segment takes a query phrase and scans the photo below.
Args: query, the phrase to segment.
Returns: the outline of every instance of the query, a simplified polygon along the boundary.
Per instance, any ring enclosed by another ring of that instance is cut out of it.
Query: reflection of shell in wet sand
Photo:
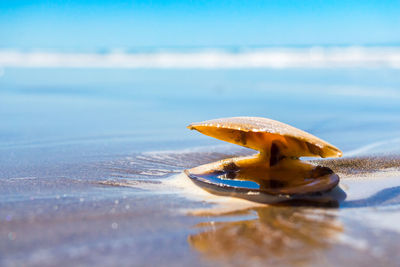
[[[226,216],[256,215],[255,219],[209,223],[203,223],[198,226],[206,227],[205,231],[188,237],[188,240],[192,247],[207,257],[215,259],[223,259],[236,265],[241,265],[252,259],[256,261],[261,260],[266,265],[276,262],[277,258],[286,263],[291,263],[308,262],[318,255],[319,251],[328,248],[332,238],[343,231],[341,224],[335,220],[335,215],[323,210],[312,210],[303,208],[266,206],[247,210],[247,214],[242,211],[232,213],[219,215],[220,219]]]
[[[187,128],[197,130],[202,133],[222,140],[257,150],[261,153],[254,156],[228,159],[200,166],[186,171],[187,175],[197,184],[209,191],[214,193],[233,194],[263,193],[270,195],[280,196],[285,195],[284,197],[329,191],[338,184],[340,178],[327,167],[315,166],[298,159],[303,156],[334,157],[339,157],[343,154],[338,148],[310,134],[288,125],[271,119],[250,117],[233,117],[190,124]]]

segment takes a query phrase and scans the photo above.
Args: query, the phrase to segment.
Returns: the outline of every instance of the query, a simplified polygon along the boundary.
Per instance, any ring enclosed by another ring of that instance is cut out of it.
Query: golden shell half
[[[189,129],[194,129],[204,134],[221,140],[257,150],[261,152],[265,152],[271,149],[271,144],[274,143],[278,146],[282,155],[297,157],[306,156],[333,157],[338,157],[342,156],[342,152],[334,146],[306,132],[281,122],[270,119],[257,117],[232,117],[230,118],[225,118],[210,120],[198,123],[193,123],[188,126]]]

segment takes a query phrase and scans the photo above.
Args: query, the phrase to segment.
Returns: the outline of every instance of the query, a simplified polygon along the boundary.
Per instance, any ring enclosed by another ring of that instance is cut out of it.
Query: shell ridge
[[[322,157],[339,157],[343,154],[339,149],[327,142],[307,132],[284,123],[272,119],[257,117],[232,117],[230,118],[224,118],[208,120],[203,122],[190,124],[188,128],[192,130],[195,129],[202,133],[218,139],[258,150],[264,149],[268,145],[260,143],[259,145],[248,146],[245,142],[239,142],[237,137],[235,138],[233,133],[231,133],[232,137],[230,137],[226,132],[224,136],[223,130],[230,130],[239,131],[239,135],[244,132],[247,133],[265,133],[267,137],[268,134],[281,136],[291,138],[316,147],[312,148],[307,145],[309,153],[303,152],[308,155],[311,154]]]

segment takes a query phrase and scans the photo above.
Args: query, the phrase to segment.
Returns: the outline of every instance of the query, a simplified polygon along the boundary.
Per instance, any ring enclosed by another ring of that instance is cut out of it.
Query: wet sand
[[[330,266],[341,264],[356,266],[396,266],[399,259],[396,252],[399,248],[400,229],[394,222],[400,218],[400,160],[396,157],[352,158],[319,162],[336,170],[342,177],[340,185],[347,196],[337,200],[337,206],[320,207],[313,204],[279,205],[267,205],[226,197],[214,196],[198,188],[181,173],[182,169],[226,157],[220,153],[200,152],[151,152],[113,161],[88,164],[85,168],[86,174],[103,172],[104,177],[78,179],[23,177],[1,180],[2,208],[1,246],[2,264],[6,266],[31,265],[100,264],[147,265],[162,264],[167,261],[169,265],[213,265],[215,261],[225,264],[258,266],[262,264],[291,265],[326,264]],[[356,174],[349,173],[348,164],[352,165]],[[368,168],[376,162],[381,168]],[[83,166],[74,166],[81,171]],[[13,199],[11,195],[20,195]]]
[[[224,265],[329,266],[397,266],[399,261],[400,229],[396,223],[400,218],[399,106],[397,97],[380,95],[337,95],[329,88],[325,91],[327,76],[335,88],[345,85],[360,88],[391,87],[400,84],[398,72],[392,70],[350,71],[331,70],[327,72],[290,70],[274,71],[137,71],[133,73],[127,71],[47,70],[6,69],[0,83],[0,119],[0,265],[7,266],[133,265],[206,266]],[[228,157],[253,153],[188,131],[184,126],[193,121],[235,115],[265,116],[283,121],[310,132],[334,144],[344,151],[344,159],[311,161],[332,168],[341,178],[340,187],[343,193],[335,195],[337,202],[322,206],[309,203],[294,203],[282,205],[267,205],[211,195],[194,185],[182,175],[182,170]],[[239,114],[238,107],[249,112]]]

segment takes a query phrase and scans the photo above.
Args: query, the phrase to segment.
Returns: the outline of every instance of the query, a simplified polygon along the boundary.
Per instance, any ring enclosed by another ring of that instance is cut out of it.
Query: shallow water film
[[[360,69],[220,69],[214,70],[178,69],[121,69],[5,68],[0,79],[0,212],[0,266],[11,266],[131,265],[208,266],[222,265],[251,266],[309,266],[399,266],[400,228],[397,223],[400,219],[400,74],[398,69],[388,68]],[[261,116],[284,122],[311,133],[335,145],[345,153],[343,159],[309,160],[314,164],[328,167],[341,177],[339,187],[328,198],[309,201],[293,201],[270,205],[210,194],[191,182],[182,172],[187,169],[222,159],[253,154],[253,151],[219,141],[185,129],[190,122],[230,116]]]

